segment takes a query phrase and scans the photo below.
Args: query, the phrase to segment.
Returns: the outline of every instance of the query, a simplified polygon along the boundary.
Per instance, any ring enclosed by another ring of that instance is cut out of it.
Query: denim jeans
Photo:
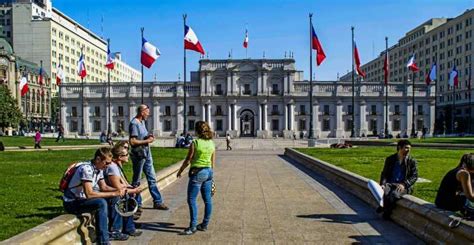
[[[97,244],[106,244],[109,242],[108,223],[108,205],[106,199],[102,198],[95,198],[93,199],[76,200],[71,202],[63,202],[63,205],[66,211],[66,212],[74,214],[79,214],[87,212],[93,213],[95,212],[96,227],[97,233]]]
[[[157,187],[156,182],[156,175],[155,170],[153,165],[153,161],[150,150],[147,153],[147,157],[143,159],[138,159],[132,156],[131,158],[133,163],[133,174],[132,185],[137,187],[140,183],[140,179],[143,171],[145,175],[148,183],[149,191],[153,199],[155,204],[162,204],[163,202],[161,195]],[[140,207],[142,205],[142,201],[140,196],[138,196],[137,201]]]
[[[204,168],[194,175],[189,177],[188,187],[187,192],[187,200],[190,212],[190,228],[195,228],[197,225],[198,214],[197,197],[201,190],[201,195],[204,201],[205,207],[205,211],[203,220],[202,224],[206,227],[210,221],[212,210],[212,203],[211,190],[212,186],[213,172],[212,168]]]
[[[115,204],[120,199],[117,197],[113,198],[108,199],[109,207],[109,211],[110,231],[112,232],[116,232],[133,233],[135,230],[135,225],[133,219],[133,217],[123,217],[119,215],[115,209]]]

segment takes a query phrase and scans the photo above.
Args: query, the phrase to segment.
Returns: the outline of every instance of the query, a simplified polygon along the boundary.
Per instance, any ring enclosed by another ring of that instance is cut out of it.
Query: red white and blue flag
[[[27,76],[23,76],[20,81],[19,87],[20,86],[21,95],[22,97],[27,94],[28,90],[29,90],[28,85],[28,81],[26,77]]]
[[[59,62],[56,68],[56,82],[57,86],[60,86],[61,83],[64,79],[64,72],[63,72],[61,63]]]
[[[415,72],[419,70],[419,69],[416,64],[415,61],[415,54],[413,54],[410,58],[407,64],[407,69],[408,67],[411,71]]]
[[[205,52],[196,35],[192,29],[189,26],[185,25],[185,29],[184,44],[185,49],[192,50],[200,53],[204,56]]]
[[[364,78],[365,78],[366,75],[362,70],[360,66],[361,64],[357,47],[355,41],[354,44],[354,58],[356,66],[356,73],[360,76]]]
[[[142,42],[141,59],[141,64],[148,68],[150,68],[157,58],[159,58],[161,54],[158,48],[157,48],[149,42],[144,38],[142,38]]]
[[[112,53],[110,52],[110,48],[108,48],[107,55],[107,60],[105,66],[108,69],[113,70],[114,68],[114,59]]]
[[[316,50],[317,55],[316,57],[316,61],[318,66],[323,62],[326,57],[321,44],[316,34],[313,26],[311,26],[312,30],[312,38],[311,42],[312,46],[312,49]]]
[[[43,70],[42,65],[39,70],[39,75],[38,79],[39,85],[43,85]]]
[[[436,63],[437,62],[433,63],[428,74],[427,75],[425,81],[426,85],[430,85],[431,82],[436,80]]]
[[[244,40],[243,45],[244,48],[248,48],[248,44],[249,40],[248,37],[248,30],[245,31],[245,36]]]
[[[454,86],[457,87],[458,85],[458,72],[456,68],[456,66],[455,64],[453,68],[449,74],[449,84],[450,86]]]
[[[84,56],[81,50],[81,55],[78,62],[77,73],[81,78],[82,79],[87,76],[86,68],[85,63]]]

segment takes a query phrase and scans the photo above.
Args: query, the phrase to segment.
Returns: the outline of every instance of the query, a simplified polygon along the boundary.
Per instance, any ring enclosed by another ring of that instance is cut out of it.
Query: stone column
[[[321,131],[321,125],[319,121],[319,102],[317,101],[316,100],[313,104],[313,128],[314,138],[318,139],[320,137]]]
[[[181,101],[180,100],[177,104],[176,109],[176,134],[180,135],[183,131],[184,133],[183,125],[184,127],[184,115],[183,117],[184,103]]]
[[[60,107],[61,113],[61,117],[60,122],[62,125],[64,129],[64,133],[65,135],[69,133],[69,124],[70,126],[71,122],[68,123],[66,119],[67,117],[67,109],[66,104],[65,102],[61,102],[61,109]]]
[[[201,119],[202,121],[206,121],[206,104],[204,104],[202,105],[201,114]]]
[[[231,74],[229,71],[227,74],[227,80],[226,93],[227,95],[232,94],[233,91],[232,84],[231,78],[232,80]]]
[[[267,130],[267,126],[268,122],[267,120],[268,114],[268,105],[266,104],[264,104],[263,113],[263,130]]]
[[[258,128],[257,126],[258,131],[261,131],[262,130],[263,118],[263,104],[259,104],[258,111]]]
[[[129,104],[129,112],[128,116],[129,120],[125,120],[124,130],[128,133],[129,125],[132,118],[136,116],[136,105],[134,101],[130,101]]]
[[[403,128],[406,129],[405,133],[409,136],[410,136],[412,128],[412,119],[413,121],[412,114],[412,108],[413,106],[411,98],[410,98],[407,104],[406,109],[406,120],[404,120],[404,123]],[[402,134],[403,136],[403,133]]]
[[[261,75],[261,71],[259,70],[258,69],[257,76],[257,94],[262,94],[263,92],[263,80]]]
[[[428,131],[428,136],[433,136],[435,128],[434,127],[435,122],[436,118],[435,111],[435,102],[433,99],[431,102],[430,100],[429,115],[429,124],[427,125]]]
[[[285,104],[284,117],[284,129],[285,131],[289,129],[288,114],[289,113],[288,110],[288,104]]]
[[[211,128],[212,128],[212,124],[211,111],[211,104],[207,104],[207,120],[206,120]]]
[[[294,103],[293,103],[289,105],[289,111],[290,109],[289,114],[290,118],[289,129],[291,131],[295,130],[294,124],[295,124],[294,120],[295,122],[294,107],[295,107]]]
[[[237,111],[236,104],[233,104],[233,121],[232,125],[233,123],[232,130],[238,131],[237,130]]]
[[[359,121],[360,129],[359,136],[365,135],[366,137],[368,132],[367,123],[367,116],[366,105],[366,101],[364,100],[363,99],[360,103]]]
[[[91,131],[90,130],[90,108],[88,102],[85,101],[84,104],[84,113],[82,122],[84,122],[84,132],[86,135],[90,135]]]
[[[227,113],[227,121],[228,119],[227,126],[228,124],[227,128],[227,132],[228,131],[232,130],[232,104],[228,104]]]
[[[343,113],[342,115],[343,104],[341,100],[339,100],[338,102],[337,100],[336,111],[336,119],[335,117],[336,125],[336,137],[338,138],[343,137],[345,136],[344,131],[343,124],[344,126],[343,117]]]
[[[154,136],[160,137],[161,135],[162,130],[162,126],[160,122],[160,103],[156,100],[154,101],[153,102],[152,114],[153,120],[153,130],[149,129],[149,131],[152,131]]]

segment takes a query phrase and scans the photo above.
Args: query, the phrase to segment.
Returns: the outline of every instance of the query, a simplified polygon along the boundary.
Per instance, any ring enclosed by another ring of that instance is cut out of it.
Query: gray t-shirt
[[[148,131],[146,127],[145,121],[143,120],[140,122],[137,118],[133,118],[130,123],[129,128],[129,132],[130,138],[135,137],[139,140],[143,140],[149,135]],[[151,157],[151,153],[148,146],[146,146],[145,149],[145,153],[147,157]]]
[[[104,180],[103,171],[96,168],[90,161],[84,162],[78,163],[79,166],[71,179],[69,183],[68,188],[65,192],[63,199],[64,201],[68,202],[76,200],[87,199],[82,183],[83,181],[87,181],[92,182],[92,186],[94,191],[98,192],[100,189],[98,183],[102,178]]]
[[[105,170],[105,183],[106,181],[107,185],[112,186],[110,181],[108,177],[111,176],[118,176],[125,179],[123,173],[120,168],[116,163],[111,163]]]

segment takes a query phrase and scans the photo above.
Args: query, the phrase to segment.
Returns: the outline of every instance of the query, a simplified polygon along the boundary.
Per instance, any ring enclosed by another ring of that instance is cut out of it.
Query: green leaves
[[[11,95],[10,91],[7,86],[0,86],[0,127],[4,129],[5,128],[10,126],[15,127],[19,124],[22,119],[22,113],[19,108],[17,103],[13,97]]]

